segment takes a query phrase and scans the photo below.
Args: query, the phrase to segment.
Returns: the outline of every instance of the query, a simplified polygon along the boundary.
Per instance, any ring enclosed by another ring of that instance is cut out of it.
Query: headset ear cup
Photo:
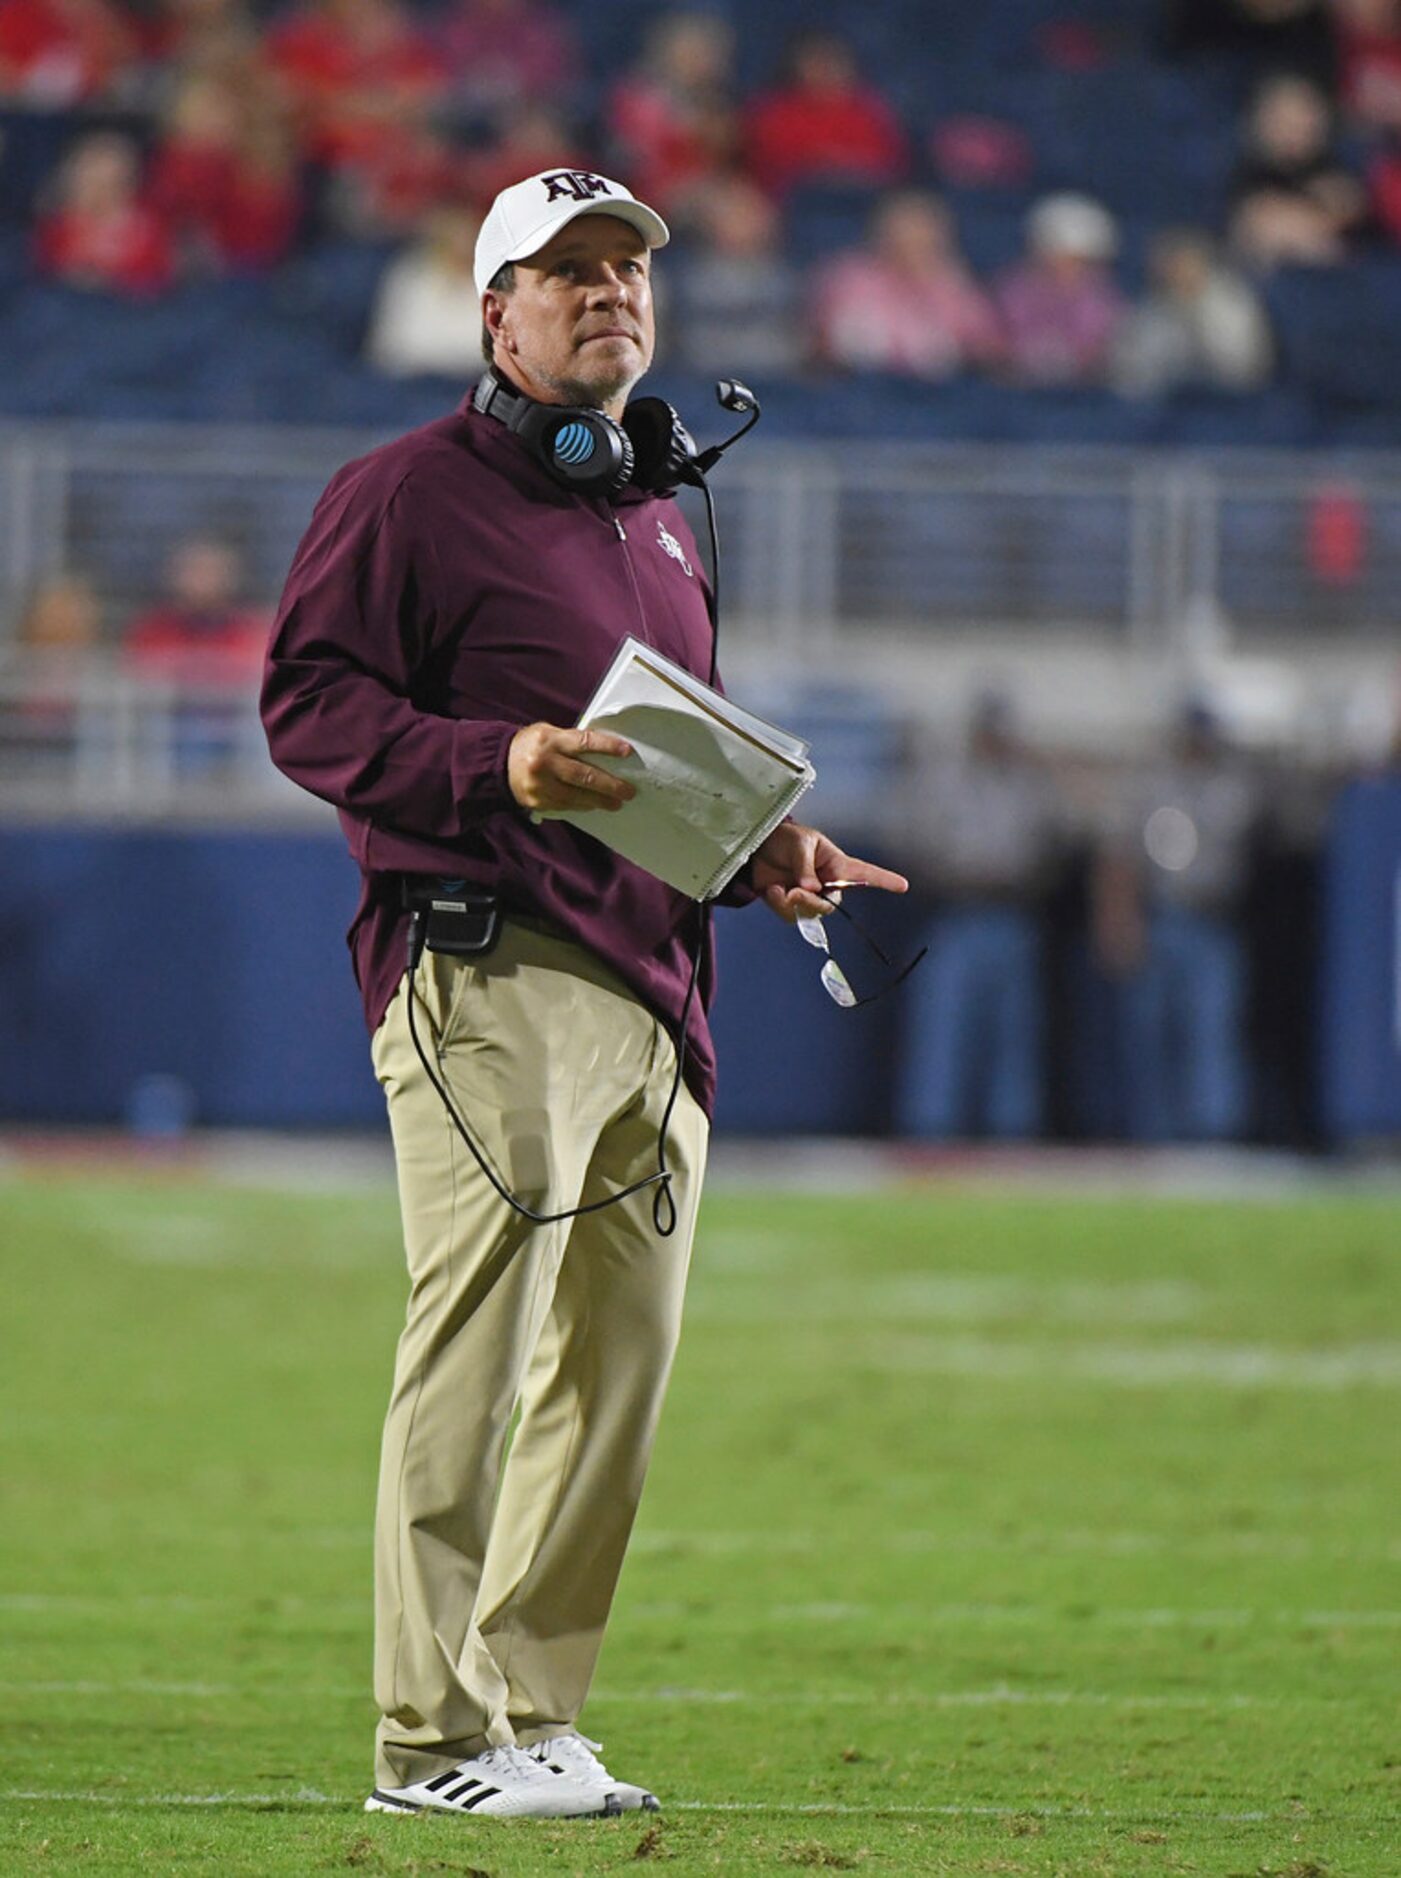
[[[647,397],[628,403],[621,422],[632,442],[636,460],[632,478],[639,487],[655,493],[671,492],[681,483],[694,480],[692,469],[697,453],[696,445],[673,407],[661,398]]]
[[[631,481],[636,463],[633,443],[624,428],[604,413],[590,409],[544,405],[523,399],[510,418],[511,425],[556,482],[580,495],[614,497]]]

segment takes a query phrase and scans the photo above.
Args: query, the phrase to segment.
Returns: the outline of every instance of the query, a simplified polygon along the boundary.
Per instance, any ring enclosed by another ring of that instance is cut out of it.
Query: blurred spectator
[[[1373,165],[1370,179],[1371,209],[1379,230],[1393,242],[1401,247],[1401,144],[1382,154]]]
[[[145,19],[143,37],[149,55],[165,65],[205,71],[216,68],[226,74],[231,65],[247,70],[260,56],[258,27],[249,10],[247,0],[157,0],[156,9]]]
[[[1337,82],[1338,55],[1333,24],[1327,0],[1167,0],[1165,48],[1171,56],[1220,55],[1234,60],[1254,77],[1285,71],[1304,75],[1331,94]]]
[[[39,216],[34,233],[34,258],[40,272],[69,286],[137,297],[155,296],[172,284],[173,254],[166,224],[142,194],[139,153],[133,141],[114,133],[100,132],[84,137],[68,154],[54,180],[54,205]]]
[[[390,263],[381,279],[372,314],[367,349],[372,364],[393,376],[432,374],[461,379],[481,366],[481,313],[473,282],[474,249],[481,218],[465,207],[444,206],[430,212],[423,223],[419,239]]]
[[[523,107],[510,116],[495,142],[458,159],[456,167],[457,188],[484,211],[499,191],[523,178],[546,170],[588,167],[587,158],[561,112],[553,106],[537,102]]]
[[[269,96],[246,84],[240,87],[217,73],[194,71],[184,79],[174,97],[165,134],[152,161],[150,195],[181,247],[183,259],[198,272],[268,268],[287,256],[297,232],[301,203],[294,152],[286,127]]]
[[[1238,912],[1247,884],[1248,847],[1260,812],[1256,792],[1242,768],[1231,757],[1212,711],[1193,701],[1182,710],[1168,759],[1127,783],[1095,871],[1092,894],[1092,939],[1099,968],[1115,983],[1129,1135],[1136,1140],[1225,1140],[1239,1136],[1246,1119],[1245,1035],[1246,963]]]
[[[83,575],[64,573],[46,582],[36,590],[20,617],[14,645],[26,660],[52,658],[68,667],[101,644],[102,605],[93,583]]]
[[[1035,170],[1035,150],[1025,128],[1005,119],[970,113],[960,113],[941,119],[929,133],[928,150],[941,184],[967,190],[1014,191],[1026,188]]]
[[[791,44],[781,85],[756,97],[749,108],[746,129],[749,166],[762,187],[781,195],[800,183],[827,181],[878,187],[902,181],[910,169],[910,153],[905,133],[892,107],[880,93],[861,79],[854,51],[843,37],[830,31],[818,30],[800,34]]]
[[[800,284],[796,272],[782,255],[780,215],[771,199],[745,178],[733,175],[715,181],[698,200],[696,237],[687,253],[669,267],[671,321],[666,356],[674,364],[700,372],[738,371],[762,376],[791,374],[800,368],[803,349],[799,318]]]
[[[517,109],[531,102],[558,102],[569,94],[579,77],[579,55],[572,23],[544,0],[455,0],[440,18],[438,37],[449,80],[449,101],[456,114],[485,116],[503,125]]]
[[[1342,165],[1334,149],[1331,108],[1325,95],[1307,79],[1285,75],[1266,80],[1255,96],[1247,118],[1245,145],[1232,185],[1231,243],[1239,258],[1264,270],[1279,265],[1327,265],[1345,258],[1347,237],[1362,222],[1366,205],[1364,188]]]
[[[104,0],[0,0],[0,100],[15,100],[34,108],[57,110],[91,103],[111,94],[120,79],[134,71],[139,51],[137,36],[122,12]]]
[[[133,620],[126,633],[124,651],[128,665],[138,676],[174,684],[244,689],[255,684],[262,663],[271,616],[270,609],[253,609],[242,596],[244,569],[241,555],[231,543],[214,535],[189,536],[176,544],[167,559],[165,598]]]
[[[427,35],[394,0],[306,0],[304,5],[269,32],[268,56],[289,92],[306,153],[329,172],[335,185],[328,206],[333,217],[348,233],[368,237],[411,230],[428,206],[448,192],[453,181],[453,154],[434,127],[433,113],[447,85],[444,63]]]
[[[733,32],[727,20],[711,13],[681,12],[661,16],[650,29],[641,60],[616,83],[608,98],[607,120],[614,147],[616,167],[637,194],[659,206],[669,217],[685,221],[703,199],[705,185],[735,161],[740,139],[738,112],[734,101]]]
[[[1334,0],[1342,59],[1341,104],[1351,120],[1372,130],[1401,131],[1401,0]]]
[[[16,716],[12,726],[28,756],[65,753],[69,748],[79,708],[82,682],[91,669],[101,641],[102,608],[95,586],[85,576],[69,573],[48,580],[35,591],[19,619],[17,631],[2,664],[8,690],[14,688]]]
[[[440,96],[447,78],[442,63],[426,36],[393,0],[308,0],[271,30],[268,43],[271,61],[288,86],[313,158],[332,166],[360,159],[368,145],[378,142],[403,112],[417,120],[419,106]]]
[[[898,1133],[929,1138],[957,1138],[982,1133],[998,1138],[1032,1138],[1042,1131],[1044,1010],[1039,907],[1058,853],[1059,811],[1046,769],[1024,742],[1008,698],[992,692],[977,700],[962,754],[926,756],[917,767],[907,795],[917,811],[899,837],[899,850],[917,889],[934,898],[938,908],[924,936],[929,961],[907,984],[907,1052],[897,1083],[895,1116]]]
[[[65,573],[44,582],[35,591],[20,616],[7,663],[31,684],[30,705],[41,699],[48,707],[72,708],[74,687],[91,665],[93,655],[100,650],[102,634],[102,606],[95,584],[83,574]]]
[[[1131,396],[1152,396],[1182,388],[1208,386],[1237,391],[1256,389],[1268,380],[1273,366],[1273,348],[1267,319],[1258,297],[1240,275],[1220,262],[1210,237],[1198,230],[1179,229],[1162,232],[1153,243],[1148,262],[1149,291],[1145,300],[1127,316],[1118,341],[1114,376],[1117,388]]]
[[[929,191],[906,189],[883,197],[873,215],[868,246],[837,257],[820,270],[815,284],[813,317],[816,354],[823,362],[849,369],[881,370],[938,380],[993,361],[1000,352],[999,324],[991,302],[975,280],[958,250],[955,227],[946,206]]]
[[[1001,275],[994,293],[1003,328],[1006,361],[1012,376],[1024,383],[1043,386],[1102,383],[1107,377],[1125,305],[1110,268],[1117,249],[1117,230],[1109,211],[1088,197],[1065,193],[1044,197],[1032,210],[1027,223],[1027,256]]]

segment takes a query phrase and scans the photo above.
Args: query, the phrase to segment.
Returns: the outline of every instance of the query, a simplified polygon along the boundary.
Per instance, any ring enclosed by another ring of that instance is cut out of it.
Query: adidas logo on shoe
[[[411,1814],[431,1810],[498,1818],[518,1817],[561,1818],[617,1815],[629,1804],[613,1791],[546,1766],[533,1755],[513,1745],[492,1748],[431,1779],[399,1788],[375,1789],[365,1803],[365,1811]]]

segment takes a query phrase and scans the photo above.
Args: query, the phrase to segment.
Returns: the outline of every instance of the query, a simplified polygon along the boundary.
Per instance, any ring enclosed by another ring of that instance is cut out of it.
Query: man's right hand
[[[526,810],[618,810],[637,793],[633,784],[587,761],[589,753],[623,757],[633,755],[632,746],[620,737],[601,730],[563,728],[540,722],[521,729],[513,738],[508,753],[508,783],[517,802]]]

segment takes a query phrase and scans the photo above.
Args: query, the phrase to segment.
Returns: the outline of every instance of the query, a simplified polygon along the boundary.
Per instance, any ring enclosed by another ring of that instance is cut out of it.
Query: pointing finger
[[[891,870],[850,857],[844,857],[841,864],[839,880],[833,880],[828,886],[869,886],[897,893],[905,893],[908,889],[909,883],[906,877]]]

